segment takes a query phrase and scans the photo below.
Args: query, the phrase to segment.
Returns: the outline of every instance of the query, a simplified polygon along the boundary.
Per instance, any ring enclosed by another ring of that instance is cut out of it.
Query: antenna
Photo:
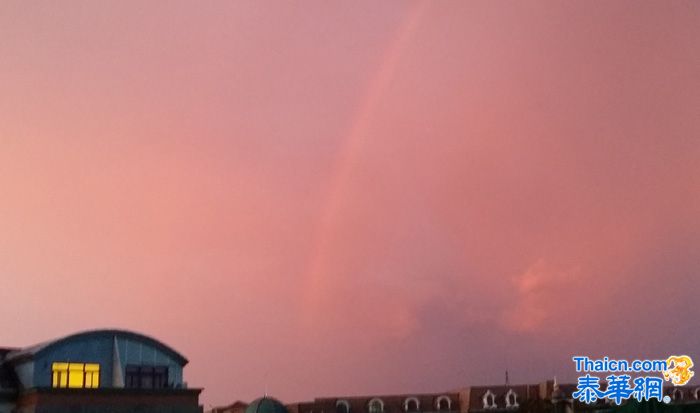
[[[268,371],[265,372],[264,389],[264,398],[267,398],[268,396]]]

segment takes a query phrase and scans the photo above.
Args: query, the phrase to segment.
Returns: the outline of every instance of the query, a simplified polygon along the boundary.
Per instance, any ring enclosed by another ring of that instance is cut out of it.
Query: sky
[[[2,1],[0,11],[0,345],[23,346],[83,330],[116,327],[145,333],[166,342],[191,360],[184,373],[190,387],[202,387],[204,408],[270,394],[290,403],[321,396],[443,391],[469,385],[503,384],[505,369],[513,383],[576,380],[571,355],[660,358],[679,353],[700,357],[697,327],[700,273],[700,2],[570,2],[258,1],[78,1]]]

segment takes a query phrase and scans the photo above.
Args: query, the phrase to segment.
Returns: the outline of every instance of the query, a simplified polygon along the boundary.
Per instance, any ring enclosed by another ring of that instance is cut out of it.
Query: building
[[[201,389],[189,389],[183,377],[183,368],[189,361],[174,349],[155,339],[141,334],[120,330],[98,330],[83,332],[24,348],[0,348],[0,413],[125,413],[129,412],[158,413],[200,413],[199,396]]]
[[[387,413],[424,412],[457,413],[461,411],[460,396],[458,392],[445,392],[447,393],[426,394],[380,395],[349,397],[335,397],[317,398],[313,401],[292,404],[288,406],[289,413]]]
[[[700,412],[700,386],[671,388],[666,389],[664,393],[671,398],[670,404],[651,402],[650,406],[638,406],[633,402],[619,407],[602,400],[590,405],[573,400],[572,395],[576,390],[576,384],[558,384],[554,379],[535,384],[480,386],[465,387],[457,390],[438,393],[422,394],[376,395],[345,397],[329,397],[317,398],[312,401],[295,403],[284,405],[280,402],[267,396],[248,404],[238,401],[230,405],[215,408],[209,413],[566,413],[646,412],[676,412],[681,413]]]

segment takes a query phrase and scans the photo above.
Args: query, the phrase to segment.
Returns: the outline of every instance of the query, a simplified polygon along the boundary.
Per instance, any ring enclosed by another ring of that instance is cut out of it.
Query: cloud
[[[584,280],[580,273],[580,268],[572,268],[564,270],[552,267],[543,260],[538,260],[524,272],[512,279],[512,288],[516,291],[516,295],[512,303],[504,303],[506,307],[501,320],[505,328],[518,332],[526,332],[531,333],[548,327],[562,319],[560,314],[565,314],[572,309],[570,293],[581,290]]]

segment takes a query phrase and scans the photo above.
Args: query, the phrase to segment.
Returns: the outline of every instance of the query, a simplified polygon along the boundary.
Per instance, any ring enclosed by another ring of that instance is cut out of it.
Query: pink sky
[[[118,327],[144,332],[171,344],[191,360],[185,374],[191,386],[204,387],[204,405],[251,399],[266,391],[288,402],[326,395],[435,391],[471,384],[502,383],[506,367],[513,382],[575,377],[570,356],[664,357],[671,353],[698,355],[697,307],[700,273],[700,2],[686,2],[306,2],[49,2],[3,1],[0,10],[0,345],[25,345],[84,329]]]

